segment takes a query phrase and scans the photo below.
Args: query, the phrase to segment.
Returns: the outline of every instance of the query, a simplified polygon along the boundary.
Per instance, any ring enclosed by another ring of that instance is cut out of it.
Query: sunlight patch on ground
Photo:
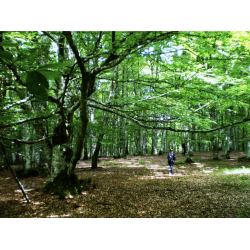
[[[131,164],[131,162],[125,161],[119,161],[119,163],[124,164]]]
[[[51,215],[46,217],[50,218],[57,218],[59,216],[57,215]]]
[[[24,189],[25,192],[28,192],[34,190],[32,189]],[[18,189],[16,190],[14,191],[16,192],[23,192],[19,189]]]
[[[165,175],[161,172],[155,172],[155,175],[158,176],[162,176]]]
[[[221,172],[224,174],[250,174],[250,170],[249,168],[245,168],[244,165],[242,168],[230,169],[226,169]]]
[[[213,169],[209,170],[203,170],[204,173],[209,173],[213,172]]]
[[[37,205],[43,205],[45,203],[43,202],[35,202],[32,204]]]
[[[161,166],[157,164],[158,165],[151,165],[148,167],[146,168],[151,169],[157,169]]]
[[[179,173],[170,175],[166,174],[162,174],[160,177],[160,175],[152,176],[145,176],[138,178],[141,179],[145,179],[143,180],[148,179],[166,179],[170,177],[175,177],[179,176],[177,177],[182,176],[186,176],[188,175],[183,175]]]
[[[200,168],[204,166],[205,165],[203,165],[200,163],[193,163],[193,164],[197,165],[195,166]]]
[[[71,214],[66,214],[62,215],[62,217],[69,217],[73,215]]]
[[[146,166],[144,165],[140,165],[136,164],[134,165],[130,165],[126,167],[139,168],[144,168]]]
[[[140,179],[155,179],[157,177],[153,176],[144,176],[142,177],[138,178]]]

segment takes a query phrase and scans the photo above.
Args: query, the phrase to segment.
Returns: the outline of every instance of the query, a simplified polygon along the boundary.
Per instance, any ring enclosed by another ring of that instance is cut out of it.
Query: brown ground
[[[172,176],[168,175],[167,155],[157,156],[147,155],[138,157],[130,156],[120,159],[101,158],[97,170],[90,170],[91,161],[80,161],[76,171],[79,178],[91,177],[95,181],[97,188],[78,195],[69,196],[63,200],[55,196],[40,191],[47,178],[31,177],[19,180],[24,184],[26,192],[31,200],[31,204],[26,204],[22,194],[9,171],[0,171],[0,217],[5,218],[16,217],[23,217],[28,218],[33,217],[61,217],[94,218],[106,217],[110,218],[137,217],[185,218],[189,217],[208,218],[237,217],[246,216],[246,212],[250,206],[249,196],[250,192],[250,177],[241,173],[233,175],[219,174],[212,174],[221,168],[236,168],[244,166],[248,171],[250,167],[250,162],[238,162],[237,158],[246,155],[242,152],[232,152],[229,160],[222,157],[222,151],[219,155],[221,161],[212,161],[212,152],[195,152],[193,158],[194,164],[184,164],[184,156],[176,153],[177,159]]]

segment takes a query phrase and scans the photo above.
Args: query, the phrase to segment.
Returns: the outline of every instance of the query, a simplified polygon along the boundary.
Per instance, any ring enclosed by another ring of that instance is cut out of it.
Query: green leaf
[[[43,69],[47,68],[56,69],[61,68],[66,66],[71,65],[71,62],[63,62],[59,63],[56,63],[43,65],[39,67],[39,69]]]
[[[62,76],[60,72],[56,71],[46,70],[40,70],[36,72],[39,72],[47,78],[45,79],[52,80],[60,80]]]
[[[31,59],[37,55],[34,53],[33,54],[27,55],[21,55],[19,54],[17,58],[19,62],[20,61],[27,60],[27,59]]]
[[[3,42],[0,42],[0,46],[9,47],[18,47],[18,45],[11,42],[5,42],[7,41]]]
[[[46,101],[48,98],[48,92],[49,84],[45,76],[39,72],[37,71],[32,71],[27,74],[26,82],[26,86],[29,92],[35,96],[38,100],[42,101]]]
[[[10,60],[10,62],[13,58],[13,56],[10,52],[4,51],[0,51],[0,58],[7,59],[5,60]]]
[[[22,81],[26,81],[26,80],[28,73],[25,72],[21,74],[20,77]]]

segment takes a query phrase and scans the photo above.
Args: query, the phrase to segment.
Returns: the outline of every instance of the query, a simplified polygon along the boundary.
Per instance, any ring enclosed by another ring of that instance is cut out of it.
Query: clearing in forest
[[[70,195],[63,199],[59,199],[58,196],[48,194],[40,191],[47,178],[35,177],[26,178],[21,180],[31,200],[30,204],[25,204],[23,195],[8,170],[0,172],[0,217],[5,218],[28,218],[33,217],[63,218],[67,217],[86,218],[138,218],[142,217],[149,218],[195,218],[250,217],[250,203],[249,199],[250,191],[250,162],[239,162],[238,157],[244,156],[244,152],[231,152],[231,159],[225,159],[220,151],[218,162],[212,160],[212,152],[195,152],[193,157],[194,163],[186,165],[185,158],[180,153],[176,154],[177,159],[172,176],[168,175],[167,155],[157,156],[148,155],[140,156],[129,156],[120,159],[106,158],[100,158],[97,170],[91,170],[91,160],[78,162],[76,172],[79,178],[95,182],[96,188],[84,192],[80,195]]]

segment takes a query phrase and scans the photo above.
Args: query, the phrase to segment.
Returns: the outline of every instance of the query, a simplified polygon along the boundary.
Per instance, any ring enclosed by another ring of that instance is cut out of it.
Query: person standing
[[[168,155],[168,163],[170,167],[169,171],[169,175],[172,175],[172,171],[174,163],[176,158],[174,152],[173,154],[173,149],[170,149],[170,153]]]

